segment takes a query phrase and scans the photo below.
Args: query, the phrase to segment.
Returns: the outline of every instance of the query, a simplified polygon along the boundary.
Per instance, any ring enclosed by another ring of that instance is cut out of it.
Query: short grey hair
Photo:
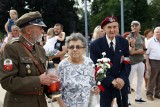
[[[160,26],[159,26],[154,29],[154,33],[156,33],[159,29],[160,31]]]
[[[72,41],[78,41],[78,40],[82,41],[83,48],[84,47],[88,46],[87,45],[86,41],[84,37],[81,33],[73,33],[68,37],[66,39],[66,46],[68,47],[69,46],[69,42]]]

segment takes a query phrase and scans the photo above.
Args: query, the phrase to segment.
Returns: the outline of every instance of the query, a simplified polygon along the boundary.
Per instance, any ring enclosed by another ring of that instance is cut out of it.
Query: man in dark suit
[[[106,57],[111,59],[112,64],[113,64],[111,68],[107,70],[106,77],[106,78],[101,81],[101,83],[105,90],[104,92],[100,92],[100,107],[111,107],[111,105],[113,98],[117,98],[118,107],[128,107],[128,98],[129,86],[129,82],[128,78],[130,71],[131,68],[129,60],[129,45],[127,41],[120,36],[116,36],[119,32],[119,26],[117,20],[117,18],[112,16],[113,17],[107,17],[102,21],[101,25],[102,29],[107,33],[101,38],[97,39],[92,42],[91,43],[90,52],[90,56],[94,63],[96,63],[98,58],[99,59],[102,58],[102,52],[104,52],[106,53]]]

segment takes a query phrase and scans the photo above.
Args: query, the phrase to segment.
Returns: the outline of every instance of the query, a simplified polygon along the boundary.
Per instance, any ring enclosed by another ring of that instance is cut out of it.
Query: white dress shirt
[[[115,52],[116,41],[115,36],[112,41],[113,43],[113,47]],[[111,41],[108,37],[106,33],[106,37],[108,44],[109,48],[110,47],[110,43]]]
[[[160,60],[160,41],[157,40],[155,36],[153,36],[153,37],[149,39],[147,48],[147,52],[146,53],[149,57],[149,59],[156,60]]]

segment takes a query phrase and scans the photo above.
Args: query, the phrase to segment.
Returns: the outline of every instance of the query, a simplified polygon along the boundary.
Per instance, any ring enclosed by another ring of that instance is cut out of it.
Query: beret
[[[30,12],[23,15],[14,23],[21,28],[22,28],[28,25],[35,25],[39,26],[46,27],[46,26],[43,21],[42,16],[38,11],[34,11],[36,12]]]
[[[110,17],[106,17],[101,23],[101,28],[102,28],[109,23],[116,22],[118,22],[117,18],[113,16],[108,16]]]

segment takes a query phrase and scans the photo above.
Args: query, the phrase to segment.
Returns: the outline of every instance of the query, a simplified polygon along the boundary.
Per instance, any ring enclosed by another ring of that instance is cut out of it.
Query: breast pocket
[[[24,75],[28,74],[32,74],[32,71],[35,69],[33,65],[33,62],[30,57],[20,57],[19,71],[19,74],[23,76]]]
[[[21,63],[25,64],[29,63],[30,64],[34,63],[33,62],[30,57],[21,57],[20,60]]]

